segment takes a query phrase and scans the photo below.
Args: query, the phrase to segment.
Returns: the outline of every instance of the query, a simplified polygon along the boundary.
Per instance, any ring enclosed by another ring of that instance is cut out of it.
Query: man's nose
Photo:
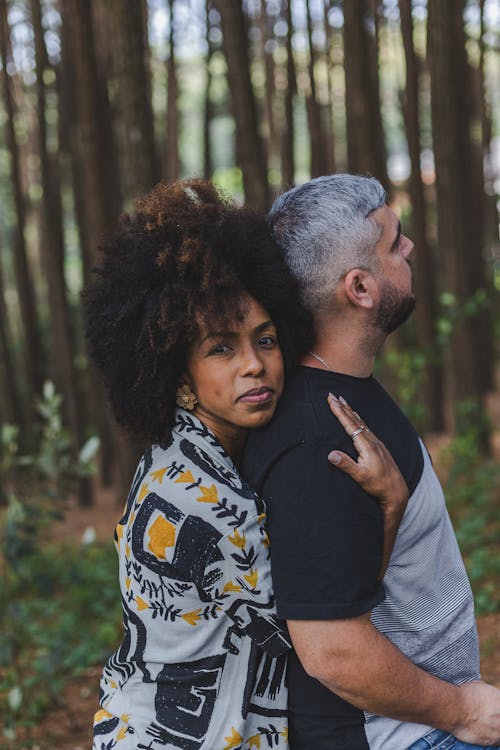
[[[404,235],[402,237],[403,242],[402,243],[402,253],[404,258],[407,258],[411,253],[414,247],[414,245],[413,241]]]

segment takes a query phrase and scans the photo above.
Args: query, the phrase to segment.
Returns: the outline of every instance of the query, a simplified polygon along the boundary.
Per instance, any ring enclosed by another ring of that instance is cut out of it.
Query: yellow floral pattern
[[[94,717],[94,750],[137,750],[138,745],[157,750],[174,750],[169,737],[175,736],[194,750],[287,750],[285,667],[289,643],[280,623],[276,620],[273,602],[263,502],[240,480],[233,465],[211,433],[192,415],[180,409],[172,443],[166,450],[154,445],[141,459],[123,515],[114,531],[119,558],[125,636],[122,644],[105,665],[101,685],[101,708]]]

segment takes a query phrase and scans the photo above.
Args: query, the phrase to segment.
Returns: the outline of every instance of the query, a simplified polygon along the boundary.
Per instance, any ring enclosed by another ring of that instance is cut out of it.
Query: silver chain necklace
[[[308,351],[308,354],[314,358],[318,361],[329,371],[333,372],[333,370],[323,358],[311,351]]]

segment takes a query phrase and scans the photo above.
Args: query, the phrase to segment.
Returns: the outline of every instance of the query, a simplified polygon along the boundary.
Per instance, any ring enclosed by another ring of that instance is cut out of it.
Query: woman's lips
[[[261,387],[259,388],[251,389],[238,398],[238,401],[242,401],[246,403],[250,403],[257,404],[263,403],[272,398],[273,392],[272,388],[266,387]]]

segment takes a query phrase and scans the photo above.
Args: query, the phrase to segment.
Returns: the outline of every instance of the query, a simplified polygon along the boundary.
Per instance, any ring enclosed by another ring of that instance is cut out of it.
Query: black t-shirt
[[[334,447],[356,458],[357,454],[352,441],[330,410],[326,400],[328,393],[342,395],[390,450],[412,492],[422,473],[423,458],[417,435],[409,422],[375,378],[359,378],[300,366],[288,383],[273,420],[264,428],[251,432],[245,452],[242,473],[266,501],[267,509],[267,528],[271,542],[272,576],[278,615],[284,619],[323,620],[356,617],[371,610],[384,599],[384,589],[378,578],[381,564],[383,543],[383,519],[377,501],[366,493],[350,478],[328,462],[327,455]],[[364,731],[364,714],[305,673],[293,649],[289,659],[288,674],[291,750],[361,750],[368,747]]]

